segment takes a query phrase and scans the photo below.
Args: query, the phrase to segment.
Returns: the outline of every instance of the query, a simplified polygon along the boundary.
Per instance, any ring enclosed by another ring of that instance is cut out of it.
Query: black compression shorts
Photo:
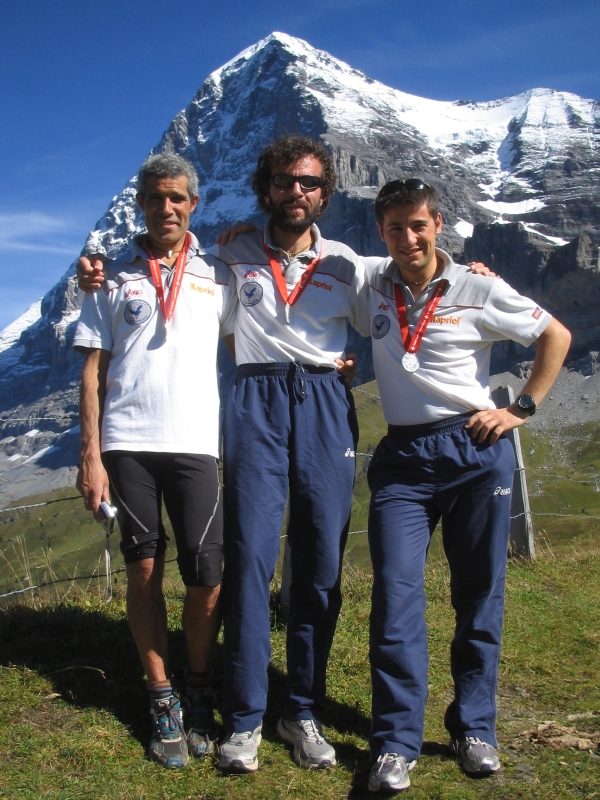
[[[179,571],[186,586],[218,586],[221,580],[222,566],[222,537],[223,529],[222,496],[219,483],[216,458],[210,456],[186,454],[124,451],[111,450],[103,453],[102,458],[110,480],[111,497],[118,510],[118,520],[122,538],[121,549],[126,563],[162,556],[166,549],[167,538],[161,517],[162,499],[172,525],[177,545]]]

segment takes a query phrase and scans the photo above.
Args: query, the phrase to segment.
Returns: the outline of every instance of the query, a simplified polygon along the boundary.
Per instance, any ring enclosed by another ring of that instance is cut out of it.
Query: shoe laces
[[[153,713],[153,718],[158,734],[162,738],[173,738],[180,733],[184,735],[183,723],[182,722],[179,702],[175,696],[169,698],[153,701],[151,705]]]
[[[296,722],[300,728],[301,728],[309,742],[317,744],[321,744],[325,741],[319,728],[317,722],[313,719],[309,719]]]
[[[399,760],[404,758],[404,757],[392,752],[388,752],[381,755],[378,759],[378,763],[382,766],[389,764],[395,764]]]
[[[243,746],[249,742],[252,738],[253,732],[251,731],[246,731],[244,732],[234,732],[231,734],[227,743],[232,745],[239,746]]]
[[[470,745],[485,745],[486,743],[478,737],[475,737],[469,736],[465,738],[465,742],[469,744]]]

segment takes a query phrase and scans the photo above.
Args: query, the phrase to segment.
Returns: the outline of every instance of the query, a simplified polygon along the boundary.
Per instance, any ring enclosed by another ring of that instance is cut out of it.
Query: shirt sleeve
[[[353,326],[361,335],[366,337],[370,335],[369,300],[367,275],[362,258],[357,257],[355,267],[355,275],[352,287],[352,297],[350,303],[351,316],[350,321]]]
[[[517,342],[527,347],[537,340],[549,324],[552,318],[549,313],[537,305],[535,301],[518,293],[502,279],[497,278],[484,305],[483,314],[483,326],[491,334],[493,339],[509,339]]]
[[[98,291],[85,295],[73,342],[74,350],[91,349],[99,349],[112,351],[113,344],[112,327],[107,295],[103,287]]]
[[[220,336],[224,337],[234,332],[235,319],[238,305],[238,299],[234,272],[229,269],[229,282],[223,293],[224,301],[220,318]]]

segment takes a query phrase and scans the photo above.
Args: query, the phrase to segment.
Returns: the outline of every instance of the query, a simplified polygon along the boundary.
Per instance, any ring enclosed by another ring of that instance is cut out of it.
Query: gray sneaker
[[[476,737],[467,737],[462,740],[455,740],[451,742],[451,749],[457,755],[460,765],[465,772],[471,774],[482,775],[494,773],[500,770],[500,764],[498,756],[498,752],[496,748]]]
[[[253,731],[227,733],[218,747],[219,758],[216,766],[226,772],[241,774],[257,771],[258,765],[257,750],[262,740],[261,733],[262,726],[260,725]]]
[[[408,762],[404,756],[394,753],[384,753],[378,759],[371,769],[369,776],[368,787],[369,791],[374,792],[399,792],[410,788],[410,779],[408,773],[416,764],[415,760]]]
[[[293,721],[280,718],[277,724],[277,731],[282,739],[293,746],[293,759],[301,767],[308,769],[323,769],[336,765],[336,756],[334,748],[324,739],[320,723],[312,719]]]
[[[202,758],[210,754],[213,749],[213,743],[217,736],[216,727],[214,721],[213,707],[214,695],[212,688],[194,688],[187,686],[182,701],[185,713],[184,715],[188,749],[189,753],[196,758]]]

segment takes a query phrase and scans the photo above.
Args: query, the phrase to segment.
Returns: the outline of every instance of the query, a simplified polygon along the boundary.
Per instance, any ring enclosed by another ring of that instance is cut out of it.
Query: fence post
[[[535,559],[534,534],[532,520],[529,503],[526,476],[518,427],[503,434],[511,441],[515,453],[516,465],[513,483],[511,510],[510,545],[512,554],[523,556],[531,559]],[[500,386],[492,392],[492,399],[498,408],[508,407],[514,400],[514,394],[511,386]]]

